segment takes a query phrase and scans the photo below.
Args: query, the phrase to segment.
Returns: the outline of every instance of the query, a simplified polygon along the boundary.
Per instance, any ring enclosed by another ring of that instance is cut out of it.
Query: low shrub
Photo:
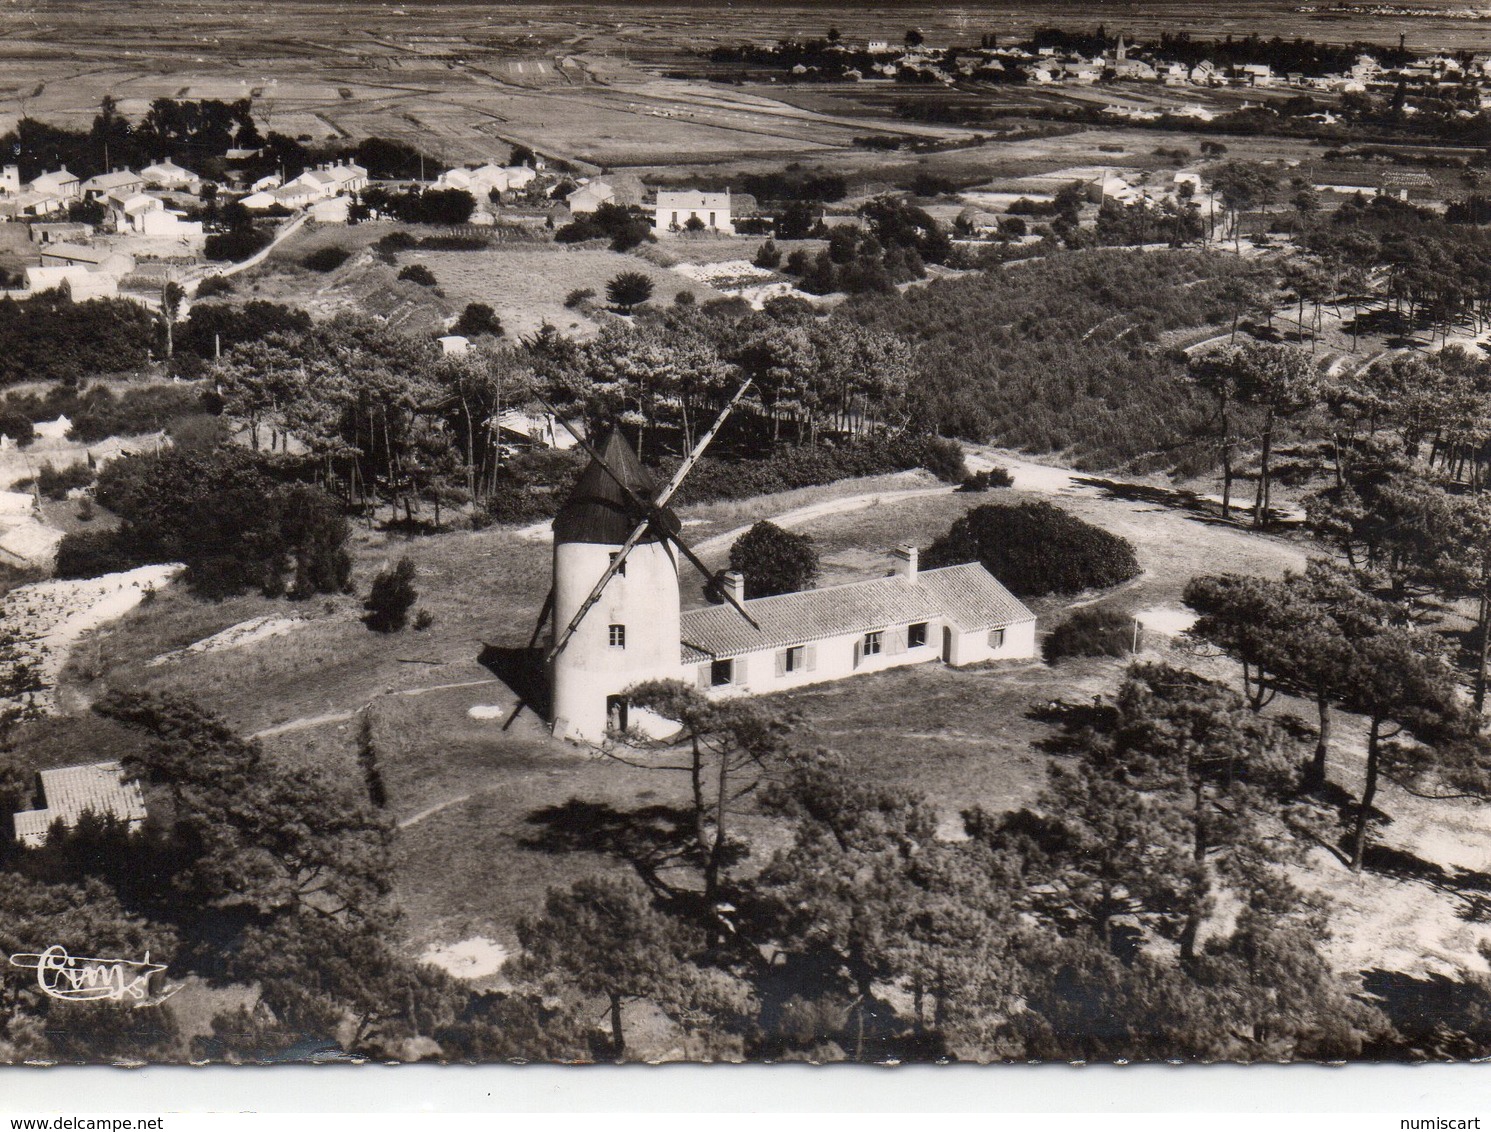
[[[49,499],[56,501],[64,500],[71,490],[91,485],[95,477],[94,471],[84,462],[80,461],[59,470],[49,461],[42,464],[34,480],[34,485],[40,493]],[[32,487],[32,481],[26,481],[25,486]]]
[[[8,406],[0,410],[0,436],[8,437],[22,447],[26,447],[35,440],[35,430],[33,420],[24,413]]]
[[[1119,610],[1098,605],[1078,609],[1045,636],[1042,646],[1043,657],[1049,665],[1068,657],[1126,656],[1133,648],[1135,632],[1133,617]]]
[[[397,278],[401,281],[408,281],[423,286],[432,287],[436,285],[437,281],[433,273],[426,266],[419,264],[410,264],[401,269]]]
[[[575,288],[568,293],[564,301],[564,306],[569,309],[576,309],[595,297],[596,293],[593,288]]]
[[[1066,594],[1114,586],[1138,575],[1140,568],[1129,541],[1088,523],[1047,502],[1034,502],[1015,505],[980,505],[961,518],[927,550],[926,561],[929,568],[978,561],[1018,597],[1036,597],[1054,593]]]
[[[501,337],[504,331],[499,317],[490,305],[478,302],[471,302],[465,307],[460,317],[451,328],[451,333],[471,338],[486,335]]]
[[[411,233],[404,231],[395,231],[380,237],[375,246],[379,251],[389,255],[414,249],[420,245],[420,240]]]
[[[958,489],[961,492],[984,492],[992,488],[1001,488],[1013,486],[1013,476],[1006,468],[996,467],[970,474],[963,480]]]
[[[335,270],[344,264],[350,257],[350,252],[340,247],[329,246],[318,249],[304,257],[302,264],[309,269],[321,273],[328,273]]]
[[[111,437],[140,435],[164,429],[178,418],[214,411],[219,407],[204,387],[184,384],[146,386],[128,389],[117,395],[104,386],[95,386],[82,396],[71,419],[69,438],[86,443],[97,443]]]
[[[363,622],[373,631],[386,633],[402,630],[407,623],[409,612],[419,597],[414,582],[417,570],[410,558],[402,557],[394,567],[382,570],[375,577],[364,605],[367,612]]]
[[[216,274],[207,277],[200,282],[195,293],[195,298],[200,300],[216,296],[232,294],[235,289],[233,283],[226,277]]]
[[[246,227],[208,236],[205,242],[204,253],[206,259],[220,261],[241,261],[249,258],[269,245],[273,237],[268,233],[252,227]]]

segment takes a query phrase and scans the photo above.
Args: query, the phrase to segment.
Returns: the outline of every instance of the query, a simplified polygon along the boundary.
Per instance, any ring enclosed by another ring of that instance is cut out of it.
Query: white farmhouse
[[[616,196],[615,189],[609,183],[595,178],[568,194],[566,203],[571,213],[577,215],[593,213],[603,204],[615,202]]]
[[[81,195],[81,180],[63,166],[56,171],[42,173],[30,183],[30,190],[36,193],[54,196],[64,201],[76,199]]]
[[[659,190],[655,206],[654,232],[660,234],[681,232],[686,229],[691,219],[697,220],[708,230],[729,235],[735,235],[731,211],[731,196],[730,192],[672,191]]]
[[[82,192],[84,199],[95,200],[105,197],[114,192],[137,193],[143,189],[144,181],[141,176],[126,169],[121,169],[113,172],[97,175],[82,183]]]
[[[725,582],[757,624],[753,625],[729,604],[681,612],[676,551],[665,536],[649,528],[555,658],[550,674],[554,733],[561,737],[600,743],[609,729],[637,727],[657,733],[667,724],[630,707],[625,690],[648,679],[681,680],[714,697],[769,693],[901,666],[939,661],[956,666],[997,659],[1025,659],[1035,656],[1035,616],[978,563],[921,571],[914,547],[898,549],[889,576],[851,584],[746,600],[740,574],[727,574]],[[617,479],[637,496],[653,499],[655,486],[625,438],[613,430],[593,459],[554,521],[553,582],[554,640],[568,626],[637,524]]]
[[[179,165],[170,159],[165,159],[146,167],[140,171],[140,177],[147,186],[154,189],[196,192],[201,185],[201,178],[190,170]]]
[[[20,193],[22,185],[19,175],[19,167],[13,164],[0,167],[0,195],[14,195]]]

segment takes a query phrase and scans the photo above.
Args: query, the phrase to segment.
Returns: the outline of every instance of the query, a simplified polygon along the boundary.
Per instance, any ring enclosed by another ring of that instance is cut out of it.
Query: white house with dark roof
[[[621,433],[614,431],[599,446],[600,461],[593,459],[554,520],[552,640],[584,609],[571,638],[555,657],[549,673],[554,734],[598,744],[610,729],[633,727],[663,735],[668,723],[631,708],[625,691],[646,680],[682,680],[715,697],[768,693],[911,664],[940,662],[955,666],[1036,656],[1035,616],[979,563],[920,570],[915,547],[898,548],[888,577],[746,601],[741,574],[726,574],[725,583],[756,624],[727,603],[681,612],[677,557],[660,524],[677,529],[677,517],[665,508],[642,535],[621,570],[587,608],[584,604],[637,525],[636,509],[625,493],[651,500],[656,486]]]
[[[129,830],[139,829],[148,817],[142,790],[139,782],[125,779],[120,763],[112,761],[40,771],[39,775],[44,804],[42,809],[18,812],[13,815],[15,839],[30,849],[43,846],[53,824],[60,821],[67,829],[75,828],[84,814],[90,812],[102,818],[112,818],[124,823]]]

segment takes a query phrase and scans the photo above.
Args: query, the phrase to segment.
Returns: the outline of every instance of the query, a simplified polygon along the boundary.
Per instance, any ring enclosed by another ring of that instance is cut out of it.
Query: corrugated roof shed
[[[727,657],[940,617],[950,620],[962,631],[1001,627],[1034,619],[1034,615],[980,564],[971,564],[920,571],[914,584],[901,575],[747,601],[746,607],[761,626],[757,631],[728,604],[683,612],[681,628],[683,663],[696,663],[711,657]]]

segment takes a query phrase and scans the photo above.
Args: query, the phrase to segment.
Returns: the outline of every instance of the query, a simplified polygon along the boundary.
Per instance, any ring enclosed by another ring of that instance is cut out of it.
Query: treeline
[[[405,142],[379,138],[362,139],[354,144],[306,145],[303,141],[272,131],[261,133],[254,119],[252,99],[220,100],[155,99],[138,122],[120,112],[116,98],[105,96],[88,130],[75,130],[42,122],[23,113],[13,130],[0,136],[0,145],[26,181],[61,164],[83,179],[121,167],[137,170],[169,157],[205,176],[220,180],[230,168],[241,170],[249,180],[281,170],[291,177],[320,161],[351,159],[366,168],[373,179],[434,178],[446,166]],[[227,156],[230,149],[259,152],[230,161]]]
[[[940,281],[896,295],[858,297],[842,307],[840,317],[887,330],[914,344],[918,410],[928,425],[943,434],[1044,452],[1064,452],[1078,467],[1105,468],[1145,459],[1169,465],[1181,461],[1206,412],[1204,401],[1187,382],[1183,363],[1161,346],[1161,335],[1177,329],[1229,323],[1259,303],[1256,269],[1229,257],[1187,252],[1134,253],[1106,251],[1057,252],[1041,261],[1010,268],[996,267],[976,276]]]

